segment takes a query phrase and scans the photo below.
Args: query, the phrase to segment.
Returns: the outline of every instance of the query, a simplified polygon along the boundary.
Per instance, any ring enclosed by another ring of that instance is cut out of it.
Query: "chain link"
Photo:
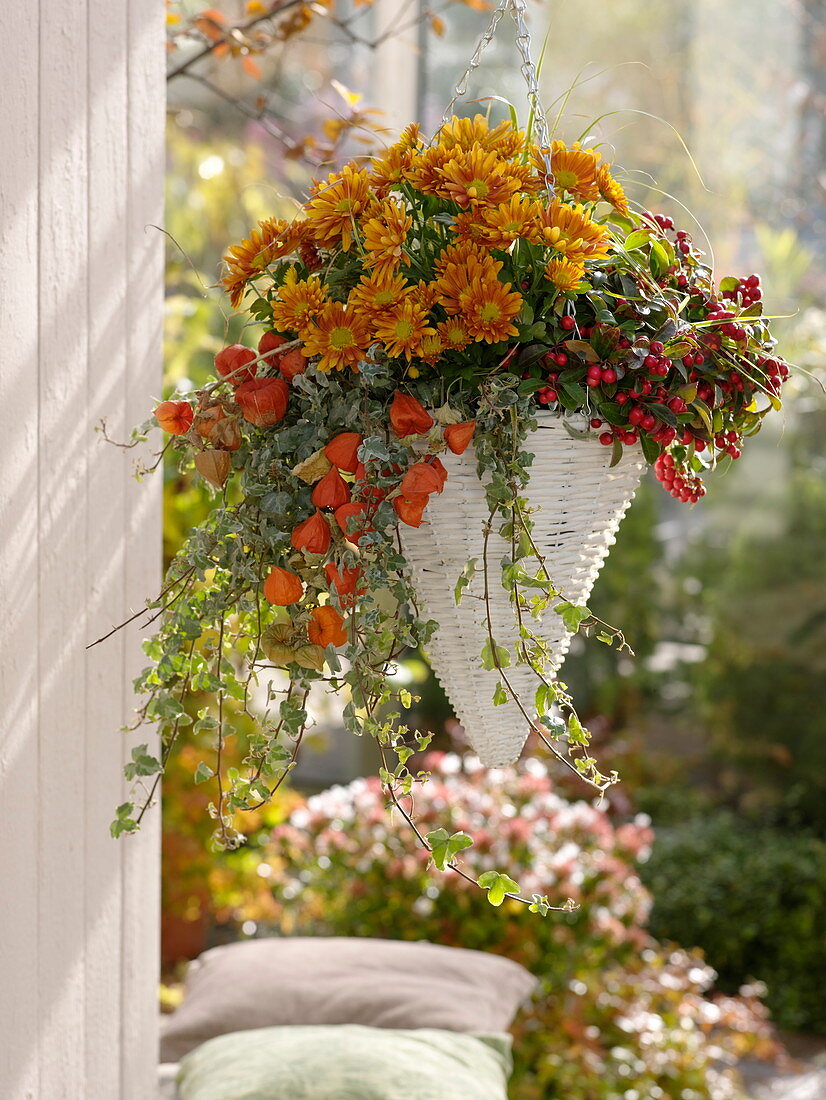
[[[553,196],[553,175],[551,166],[550,139],[545,113],[540,98],[537,70],[532,58],[531,49],[532,42],[526,19],[526,0],[501,0],[493,13],[487,28],[479,40],[465,71],[455,85],[453,95],[444,112],[440,125],[440,130],[451,120],[457,101],[467,93],[469,79],[480,63],[484,52],[493,39],[504,14],[509,11],[516,26],[516,44],[522,59],[520,70],[528,89],[527,94],[533,117],[533,128],[539,150],[545,165],[548,193]]]

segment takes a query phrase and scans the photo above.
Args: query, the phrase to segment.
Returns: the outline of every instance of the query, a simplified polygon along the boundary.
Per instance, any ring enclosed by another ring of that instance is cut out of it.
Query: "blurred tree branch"
[[[280,143],[290,157],[311,159],[316,166],[331,159],[343,137],[355,131],[366,131],[373,137],[383,129],[371,116],[382,114],[359,106],[361,97],[334,83],[346,106],[346,111],[324,124],[325,142],[320,143],[310,136],[297,142],[283,129],[282,120],[270,105],[266,95],[258,94],[253,101],[234,94],[223,85],[219,70],[203,72],[202,63],[237,59],[252,84],[264,78],[256,58],[270,59],[278,47],[301,34],[320,20],[333,27],[353,45],[375,51],[391,38],[425,24],[436,36],[444,33],[445,25],[441,15],[454,3],[482,12],[492,7],[487,0],[446,0],[438,12],[418,4],[417,0],[404,0],[389,28],[370,38],[354,28],[379,0],[355,0],[355,10],[340,18],[336,12],[336,0],[269,0],[246,0],[242,17],[232,18],[221,10],[210,7],[189,15],[174,10],[177,5],[168,2],[168,50],[172,59],[167,72],[167,83],[184,76],[195,81],[245,116],[258,122]]]

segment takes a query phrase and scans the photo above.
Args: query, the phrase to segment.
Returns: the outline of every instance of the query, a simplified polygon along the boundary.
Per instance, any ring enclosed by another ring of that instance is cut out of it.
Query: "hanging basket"
[[[473,447],[460,456],[447,456],[448,477],[444,491],[430,503],[427,525],[402,530],[403,548],[421,604],[421,617],[440,623],[429,645],[428,657],[481,761],[487,766],[502,766],[516,761],[529,732],[523,713],[512,700],[495,706],[492,699],[500,673],[482,669],[478,659],[488,637],[482,593],[483,529],[490,513],[478,473]],[[641,455],[625,453],[620,463],[609,469],[611,451],[592,437],[571,437],[562,420],[549,414],[539,414],[539,427],[528,439],[524,448],[535,455],[525,495],[534,509],[534,537],[555,587],[577,606],[586,603],[621,520],[635,493],[645,464]],[[513,652],[518,636],[515,614],[507,593],[499,583],[499,566],[505,547],[496,523],[489,540],[490,603],[494,638]],[[541,629],[553,655],[550,673],[558,671],[572,640],[559,615],[549,608],[544,614]],[[537,678],[526,665],[513,665],[507,669],[507,677],[532,717]],[[475,557],[479,569],[457,607],[454,596],[455,585],[467,562]]]

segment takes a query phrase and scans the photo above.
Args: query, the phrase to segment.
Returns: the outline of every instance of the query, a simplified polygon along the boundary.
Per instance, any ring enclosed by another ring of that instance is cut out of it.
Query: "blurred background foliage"
[[[824,739],[826,724],[826,408],[818,380],[825,378],[826,128],[826,3],[822,0],[701,0],[676,8],[637,0],[562,0],[531,6],[535,37],[545,41],[542,79],[544,100],[565,113],[561,135],[594,134],[609,158],[627,166],[627,186],[639,202],[670,215],[700,238],[699,220],[713,239],[719,276],[760,270],[784,355],[802,368],[789,385],[784,416],[751,441],[732,469],[709,478],[709,496],[694,510],[677,505],[651,480],[642,484],[590,603],[598,615],[622,626],[637,655],[633,660],[600,646],[576,645],[563,670],[597,733],[604,764],[619,768],[624,783],[611,794],[610,811],[619,822],[642,810],[654,819],[653,857],[643,875],[654,898],[652,929],[658,938],[701,947],[728,991],[751,977],[768,983],[768,1002],[782,1026],[824,1031],[823,1000],[810,981],[824,929]],[[371,48],[326,19],[256,58],[260,79],[211,56],[201,67],[222,95],[194,79],[170,81],[167,226],[166,391],[201,383],[224,343],[252,339],[215,289],[221,253],[262,216],[285,215],[325,157],[360,149],[384,116],[364,114],[378,102],[392,114],[386,88],[375,87]],[[251,827],[251,845],[234,853],[207,851],[209,791],[191,784],[199,746],[184,739],[164,787],[164,959],[169,968],[221,937],[252,934],[281,920],[269,886],[282,867],[268,831],[294,807],[298,794],[287,793]],[[430,12],[403,35],[418,77],[418,113],[426,131],[433,129],[486,18],[481,1]],[[420,697],[413,717],[436,732],[439,747],[463,749],[462,735],[421,655],[411,654],[400,671]],[[165,470],[165,552],[168,560],[209,506],[202,489],[170,466]],[[507,29],[472,82],[470,97],[496,95],[524,103]],[[352,755],[330,765],[328,782],[347,782],[370,764]],[[338,15],[372,19],[397,0],[375,0],[374,5],[337,5]],[[231,18],[248,16],[251,4],[225,5]],[[297,774],[296,791],[324,784]],[[506,939],[514,916],[496,913]],[[171,5],[187,19],[199,4]],[[249,117],[264,98],[267,117]]]

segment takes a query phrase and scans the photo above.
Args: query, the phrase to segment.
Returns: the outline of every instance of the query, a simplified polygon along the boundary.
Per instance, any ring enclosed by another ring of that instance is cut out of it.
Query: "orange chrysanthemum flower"
[[[313,196],[305,207],[307,224],[317,242],[331,247],[340,241],[343,250],[348,251],[351,246],[356,222],[366,209],[370,201],[369,173],[365,169],[359,170],[347,164],[340,174],[331,173],[326,184],[318,183],[314,186]]]
[[[418,124],[413,123],[406,128],[395,143],[388,147],[382,156],[373,159],[370,180],[374,193],[382,196],[406,178],[414,153],[419,147],[421,142]]]
[[[419,357],[430,366],[433,366],[440,360],[444,346],[441,336],[437,333],[423,337],[419,351]]]
[[[362,276],[357,286],[351,291],[349,300],[358,311],[369,318],[394,305],[413,292],[414,288],[399,274],[391,274],[378,270]]]
[[[410,291],[413,300],[423,308],[425,312],[429,312],[439,299],[439,291],[436,283],[429,283],[421,279]]]
[[[304,329],[301,334],[305,346],[304,351],[308,357],[319,356],[318,368],[323,371],[334,369],[341,370],[347,367],[357,368],[371,342],[367,320],[353,309],[338,302],[328,302],[318,316],[315,324]]]
[[[440,129],[438,136],[438,144],[447,150],[457,148],[468,152],[475,144],[487,151],[495,151],[500,157],[511,158],[521,151],[524,144],[524,133],[513,129],[508,121],[502,122],[491,130],[487,120],[482,114],[478,114],[472,119],[454,117]]]
[[[454,158],[460,155],[460,149],[447,149],[441,146],[433,146],[413,155],[406,177],[407,181],[417,190],[424,194],[441,194],[443,182],[442,171]]]
[[[512,322],[522,308],[522,296],[511,289],[511,283],[503,284],[497,280],[477,280],[473,281],[462,298],[462,318],[472,339],[489,343],[496,343],[518,335],[518,331]]]
[[[391,200],[384,200],[362,225],[363,244],[368,254],[364,258],[364,266],[387,275],[394,271],[402,261],[408,260],[404,247],[407,235],[412,226],[412,217],[399,205]]]
[[[597,200],[599,196],[596,180],[596,174],[600,155],[594,151],[581,149],[579,143],[574,143],[569,149],[562,141],[554,141],[551,150],[551,162],[556,192],[566,192],[582,202],[592,202]],[[544,161],[538,157],[540,165],[544,168]]]
[[[462,152],[448,162],[439,172],[443,182],[439,190],[442,196],[456,202],[461,207],[476,207],[480,205],[494,205],[505,202],[522,188],[522,181],[514,171],[517,167],[499,159],[494,151],[486,151],[477,145],[466,152]]]
[[[439,302],[448,314],[460,313],[463,307],[463,296],[473,282],[496,282],[502,266],[502,262],[493,260],[489,254],[485,254],[480,257],[470,253],[464,262],[448,263],[435,283],[439,293]]]
[[[374,323],[374,332],[376,339],[382,343],[388,355],[394,358],[405,357],[408,361],[419,354],[422,341],[426,336],[435,335],[435,330],[428,322],[427,313],[420,304],[407,297],[396,306],[382,314]]]
[[[628,215],[629,211],[628,200],[622,187],[609,171],[610,165],[604,165],[598,169],[596,176],[596,184],[601,198],[612,205],[620,214]]]
[[[448,245],[433,262],[434,271],[442,275],[450,265],[469,265],[472,261],[484,266],[488,261],[494,266],[496,274],[502,267],[502,262],[494,260],[490,256],[483,244],[469,241],[460,241],[456,244]]]
[[[483,244],[485,228],[476,210],[461,211],[454,219],[450,227],[459,242]]]
[[[536,243],[540,240],[539,219],[542,208],[538,201],[527,197],[514,196],[506,203],[482,211],[482,223],[480,231],[486,242],[490,247],[507,250],[514,241],[521,238]]]
[[[438,332],[446,349],[457,351],[463,351],[471,342],[471,338],[460,318],[453,316],[438,324]]]
[[[236,308],[240,305],[250,279],[259,274],[272,262],[294,252],[306,237],[306,222],[290,222],[280,219],[267,219],[259,222],[257,228],[251,232],[250,236],[236,245],[231,246],[223,258],[228,270],[221,280],[225,290],[229,293],[232,306]]]
[[[585,273],[584,261],[561,258],[554,258],[548,264],[545,271],[545,275],[560,291],[574,291],[583,278]]]
[[[325,305],[327,287],[316,277],[312,276],[304,280],[298,280],[296,268],[292,266],[287,272],[283,282],[278,291],[278,300],[273,304],[272,312],[275,325],[278,329],[298,332],[305,328]]]
[[[540,221],[542,239],[545,244],[551,246],[571,260],[606,257],[610,250],[610,241],[607,229],[593,221],[584,210],[582,206],[573,206],[557,200],[543,210]]]

